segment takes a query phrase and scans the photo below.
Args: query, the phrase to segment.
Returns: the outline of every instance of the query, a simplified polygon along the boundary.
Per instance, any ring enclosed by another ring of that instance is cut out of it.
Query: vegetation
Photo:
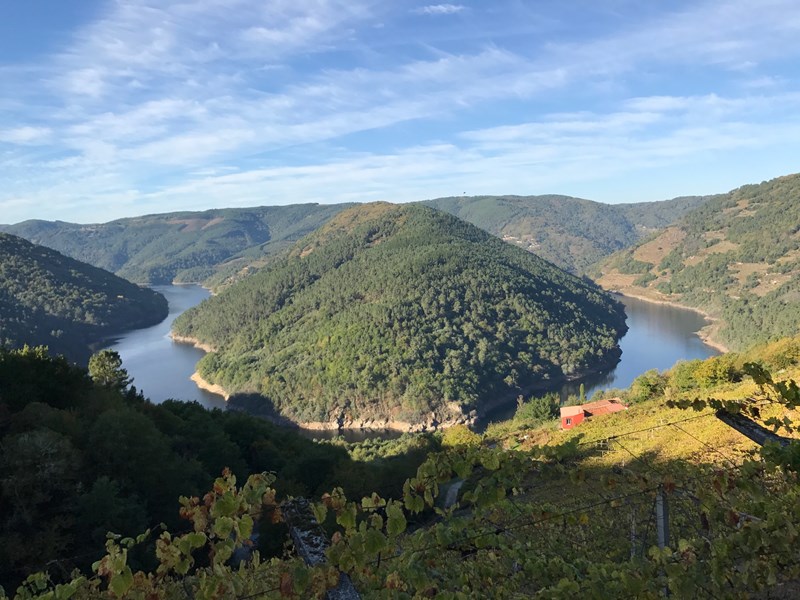
[[[753,344],[795,335],[800,331],[800,237],[800,175],[792,175],[755,185],[743,186],[727,194],[716,196],[686,215],[677,223],[655,236],[610,258],[602,269],[601,285],[628,293],[673,301],[703,310],[722,320],[717,332],[720,340],[733,349],[743,349]],[[634,279],[625,274],[640,274]]]
[[[0,227],[0,231],[11,233],[142,284],[165,284],[173,282],[202,282],[215,287],[236,279],[264,265],[269,258],[300,238],[314,231],[350,204],[327,205],[306,204],[298,205],[227,209],[159,214],[88,225],[34,220]],[[449,212],[515,244],[519,245],[572,272],[578,273],[609,254],[634,243],[647,233],[671,223],[706,199],[698,197],[635,204],[609,205],[563,196],[484,196],[465,198],[444,198],[427,201],[427,205]]]
[[[513,420],[514,426],[522,426],[533,427],[558,418],[560,413],[561,400],[557,393],[550,393],[540,397],[532,397],[529,401],[524,402],[521,395],[518,399],[518,405]]]
[[[316,229],[348,205],[329,205],[306,204],[300,205],[169,213],[117,220],[108,223],[87,225],[33,220],[2,228],[8,232],[54,249],[74,258],[115,273],[132,281],[145,284],[165,284],[173,282],[202,282],[214,276],[221,278],[234,275],[253,262],[260,260]]]
[[[151,290],[142,288],[100,269],[79,262],[47,248],[35,245],[19,237],[0,233],[0,347],[16,348],[25,345],[47,345],[56,353],[63,353],[73,360],[85,363],[90,353],[89,346],[115,333],[156,324],[167,316],[167,303],[163,296]]]
[[[109,539],[105,556],[82,574],[31,574],[16,598],[256,598],[321,598],[346,572],[363,598],[473,598],[491,592],[495,598],[659,598],[664,596],[706,598],[793,597],[800,574],[800,520],[796,509],[800,500],[798,445],[758,447],[714,417],[714,410],[741,411],[794,437],[800,393],[794,380],[773,380],[764,364],[784,363],[784,377],[797,375],[799,338],[733,356],[733,368],[742,370],[743,380],[707,388],[702,399],[688,395],[665,403],[664,395],[638,403],[625,412],[593,418],[570,432],[556,432],[550,425],[519,429],[503,439],[480,439],[459,428],[444,451],[431,454],[397,495],[368,494],[354,502],[343,489],[335,487],[312,504],[315,517],[332,535],[326,563],[305,566],[293,552],[267,561],[257,553],[238,566],[229,560],[235,549],[245,546],[256,524],[282,521],[281,478],[268,474],[253,475],[241,488],[226,470],[203,498],[180,498],[181,512],[190,525],[188,532],[161,533],[155,549],[156,565],[138,571],[130,559],[154,535]],[[455,480],[465,481],[455,505],[443,509],[437,496]],[[657,540],[657,505],[667,503],[671,540]],[[286,532],[271,530],[273,537],[283,541]],[[703,382],[697,381],[692,389],[703,390]]]
[[[605,366],[618,358],[617,340],[625,330],[622,306],[587,281],[581,280],[450,215],[418,205],[375,204],[351,209],[338,215],[322,229],[297,243],[288,255],[183,314],[173,325],[177,334],[194,338],[217,349],[200,360],[198,371],[206,380],[223,386],[228,392],[260,393],[263,404],[296,421],[329,421],[363,419],[392,419],[415,423],[459,419],[496,395],[515,397],[522,388],[545,381],[555,381]]]
[[[207,411],[198,404],[173,401],[154,406],[134,390],[93,378],[83,369],[48,355],[44,348],[0,351],[0,584],[14,587],[29,572],[45,568],[60,574],[89,565],[103,554],[107,530],[131,537],[163,521],[173,531],[180,529],[175,500],[180,496],[196,494],[208,488],[225,467],[243,480],[251,473],[275,472],[282,481],[280,495],[317,495],[336,485],[353,494],[400,494],[402,483],[440,442],[429,435],[384,442],[374,441],[358,446],[336,442],[321,444],[306,440],[290,430],[238,412]],[[142,552],[132,552],[128,563],[143,568],[152,564]]]
[[[509,242],[520,246],[573,273],[583,273],[593,264],[614,252],[630,246],[654,230],[668,225],[707,200],[703,197],[680,198],[668,201],[610,205],[566,196],[548,195],[544,196],[487,196],[442,198],[426,201],[425,204],[452,214],[477,226]]]

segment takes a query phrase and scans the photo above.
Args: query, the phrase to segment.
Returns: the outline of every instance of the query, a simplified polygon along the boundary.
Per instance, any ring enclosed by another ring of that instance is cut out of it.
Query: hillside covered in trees
[[[645,236],[674,222],[690,210],[705,202],[707,197],[689,197],[663,201],[613,205],[561,195],[538,196],[485,196],[440,198],[426,201],[425,204],[452,214],[477,226],[509,242],[517,245],[573,273],[583,273],[591,265],[612,253],[632,245]]]
[[[297,205],[176,212],[122,219],[100,224],[81,224],[33,220],[11,225],[0,225],[1,230],[52,248],[69,256],[110,271],[137,283],[153,284],[203,282],[214,287],[235,280],[261,266],[273,255],[319,227],[352,204],[323,205],[303,204]],[[701,197],[681,198],[667,201],[612,205],[563,196],[479,196],[428,200],[425,204],[452,214],[512,243],[520,246],[573,273],[582,273],[591,264],[638,241],[642,236],[672,223],[690,209],[706,200]]]
[[[164,521],[172,530],[179,529],[178,496],[205,492],[225,467],[241,478],[260,471],[276,472],[284,483],[281,494],[318,496],[335,485],[355,494],[400,494],[402,482],[438,443],[427,435],[369,444],[370,463],[351,455],[343,444],[317,444],[289,430],[240,412],[207,411],[196,403],[170,401],[154,406],[134,390],[110,385],[60,357],[52,357],[43,349],[0,350],[0,585],[11,593],[27,572],[47,568],[64,574],[76,567],[86,568],[103,554],[107,531],[133,536]],[[147,566],[140,553],[131,553],[133,565]],[[273,548],[263,545],[263,552],[280,552],[282,541]]]
[[[276,411],[298,422],[331,422],[365,418],[415,423],[463,419],[468,412],[532,385],[552,382],[613,364],[619,356],[617,341],[625,329],[623,307],[589,282],[577,278],[450,215],[419,205],[371,204],[349,209],[297,244],[284,257],[183,314],[174,324],[175,332],[216,348],[197,365],[201,376],[231,392],[256,393]]]
[[[82,373],[32,351],[0,354],[0,385],[8,382],[8,373],[30,372],[30,381],[14,379],[3,409],[0,504],[0,581],[11,594],[24,574],[39,568],[18,590],[14,600],[156,598],[324,598],[346,573],[361,598],[472,598],[490,596],[494,598],[742,598],[795,597],[800,573],[800,499],[797,418],[800,398],[794,378],[800,374],[800,337],[734,354],[683,363],[664,373],[649,373],[623,394],[630,404],[627,411],[593,417],[571,431],[559,431],[557,419],[533,419],[524,404],[513,421],[490,428],[482,437],[460,426],[432,436],[407,436],[395,443],[417,452],[399,459],[406,469],[419,465],[403,484],[363,493],[388,463],[374,443],[364,444],[359,462],[349,461],[338,444],[319,446],[242,414],[208,413],[195,404],[149,405],[134,393],[101,388]],[[717,417],[721,413],[742,415],[780,432],[786,445],[759,446]],[[331,547],[309,566],[287,534],[287,523],[301,529],[306,547],[328,537]],[[150,531],[142,528],[161,519],[162,503],[170,493],[190,493],[198,487],[209,492],[173,503],[173,515]],[[310,493],[309,514],[298,520],[287,496]],[[236,465],[205,487],[206,471],[230,461]],[[248,546],[257,527],[259,555]],[[272,472],[251,473],[244,483],[242,473],[261,468]],[[113,529],[102,551],[104,527]]]
[[[212,276],[224,266],[226,274],[233,274],[240,268],[285,246],[316,229],[347,205],[331,205],[304,204],[288,206],[273,206],[170,213],[122,219],[102,224],[81,224],[35,220],[0,227],[0,229],[54,249],[74,258],[115,273],[132,281],[145,284],[165,284],[173,282],[201,282]]]
[[[800,191],[800,175],[790,175],[756,185],[748,185],[711,199],[653,237],[610,258],[600,269],[598,280],[603,287],[655,299],[666,300],[701,309],[720,319],[715,336],[732,348],[739,349],[755,343],[797,334],[800,330]]]
[[[164,297],[150,289],[142,288],[108,272],[70,258],[48,248],[36,245],[16,236],[0,233],[0,346],[13,348],[25,345],[46,345],[55,353],[63,353],[73,360],[85,363],[90,353],[89,346],[112,334],[157,323],[167,316],[167,303]]]

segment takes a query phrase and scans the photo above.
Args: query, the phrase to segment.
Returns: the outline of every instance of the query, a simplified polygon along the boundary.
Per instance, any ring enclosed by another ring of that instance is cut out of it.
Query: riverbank
[[[199,388],[206,391],[223,397],[227,402],[230,398],[230,394],[221,386],[217,384],[213,384],[202,378],[199,372],[195,371],[190,378],[197,386]]]
[[[657,304],[694,312],[701,315],[710,323],[696,332],[703,343],[723,353],[731,352],[729,348],[715,337],[718,333],[719,327],[721,323],[719,318],[701,309],[680,304],[669,300],[653,298],[645,295],[633,293],[627,290],[617,289],[607,291],[620,296],[634,299],[653,304]]]
[[[441,430],[458,425],[465,425],[483,430],[498,409],[511,406],[516,407],[517,400],[520,396],[527,397],[537,392],[542,393],[553,391],[554,381],[538,381],[527,385],[517,391],[496,395],[483,401],[479,409],[473,409],[465,413],[457,403],[449,403],[440,410],[438,415],[432,412],[427,419],[417,423],[397,419],[378,417],[348,418],[344,413],[327,421],[295,421],[279,414],[260,413],[245,406],[238,405],[235,401],[228,405],[229,409],[240,410],[265,418],[278,425],[312,431],[373,431],[388,430],[403,433],[415,433]],[[610,358],[604,363],[573,377],[566,377],[554,384],[559,386],[569,383],[577,384],[586,379],[614,367],[620,357]],[[190,379],[201,389],[222,396],[227,402],[234,396],[220,385],[208,382],[195,370]],[[449,417],[442,414],[449,412]]]
[[[347,419],[343,416],[331,421],[295,421],[279,415],[274,416],[262,414],[260,416],[269,420],[277,425],[314,431],[335,431],[348,430],[352,431],[367,430],[388,430],[406,433],[420,432],[446,428],[457,424],[468,423],[469,418],[438,421],[434,418],[426,422],[416,424],[400,420],[375,418]],[[227,401],[231,400],[232,395],[220,385],[211,383],[203,378],[196,370],[190,378],[200,389],[222,396]],[[245,408],[232,406],[232,409],[249,411]]]
[[[206,352],[214,352],[215,348],[209,344],[204,343],[197,339],[187,336],[182,336],[170,331],[169,336],[173,341],[177,343],[190,345]]]

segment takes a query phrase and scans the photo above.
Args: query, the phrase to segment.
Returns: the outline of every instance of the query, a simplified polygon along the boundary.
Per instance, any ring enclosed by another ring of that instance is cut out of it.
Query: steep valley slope
[[[318,228],[352,204],[300,204],[296,205],[190,211],[141,216],[97,224],[82,224],[33,220],[11,225],[0,225],[1,230],[52,248],[69,256],[110,271],[137,283],[154,284],[201,282],[210,287],[218,287],[237,280],[263,266],[277,253]],[[583,273],[593,263],[636,242],[656,229],[666,226],[707,199],[700,196],[658,202],[612,205],[565,196],[476,196],[427,200],[425,204],[452,214],[529,251],[573,273]]]
[[[800,174],[782,177],[756,185],[747,185],[711,199],[656,235],[610,257],[597,269],[596,279],[603,287],[654,300],[672,302],[702,310],[719,320],[712,329],[712,335],[732,349],[741,349],[756,343],[796,335],[800,332]]]
[[[149,289],[140,287],[101,269],[77,261],[48,248],[36,245],[16,236],[0,233],[0,345],[9,348],[38,345],[48,346],[53,353],[64,354],[72,360],[85,363],[90,353],[90,345],[112,334],[157,323],[167,316],[167,302],[163,296]]]
[[[707,201],[709,197],[695,196],[662,201],[613,205],[561,195],[537,196],[482,196],[441,198],[427,201],[423,204],[442,210],[469,222],[508,242],[519,246],[573,273],[585,273],[590,266],[611,254],[634,244],[655,231],[669,225],[691,210]]]
[[[218,275],[229,277],[283,248],[319,227],[331,217],[348,206],[344,204],[324,206],[316,204],[176,212],[123,219],[100,224],[82,224],[33,220],[11,225],[0,226],[1,230],[52,248],[69,256],[115,273],[134,282],[145,284],[165,284],[173,282],[201,282]]]

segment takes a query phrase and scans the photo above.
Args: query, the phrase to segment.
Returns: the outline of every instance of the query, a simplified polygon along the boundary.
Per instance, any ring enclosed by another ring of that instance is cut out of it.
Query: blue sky
[[[504,0],[431,4],[410,1],[344,0],[80,0],[9,0],[0,6],[0,223],[11,223],[30,218],[94,222],[155,212],[269,204],[386,200],[400,202],[450,195],[563,193],[611,203],[663,199],[681,195],[714,193],[800,170],[800,8],[795,0],[591,1]]]

